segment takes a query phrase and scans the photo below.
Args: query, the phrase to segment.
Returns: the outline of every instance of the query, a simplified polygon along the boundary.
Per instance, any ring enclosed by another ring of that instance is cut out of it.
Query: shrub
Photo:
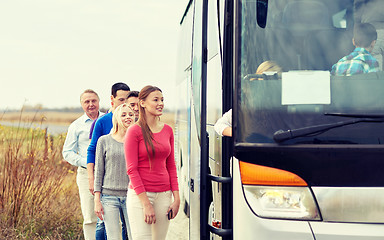
[[[74,170],[76,169],[62,160],[61,152],[66,135],[51,136],[47,134],[47,130],[27,128],[29,126],[7,127],[0,125],[0,239],[82,239],[82,219]]]

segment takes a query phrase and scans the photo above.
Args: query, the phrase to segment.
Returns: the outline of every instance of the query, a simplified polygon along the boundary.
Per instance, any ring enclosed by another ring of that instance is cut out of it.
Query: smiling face
[[[163,111],[164,105],[164,100],[162,92],[161,92],[157,90],[155,91],[150,93],[145,100],[141,100],[140,103],[142,108],[143,107],[145,109],[145,113],[148,114],[156,116],[161,116]]]
[[[127,128],[132,125],[135,121],[135,114],[133,110],[129,107],[128,106],[124,106],[123,108],[122,106],[121,116],[120,114],[121,124],[125,127],[123,128]]]

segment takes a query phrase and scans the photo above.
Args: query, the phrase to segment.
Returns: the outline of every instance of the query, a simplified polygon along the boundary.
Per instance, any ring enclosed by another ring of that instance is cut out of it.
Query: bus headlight
[[[261,217],[272,218],[307,220],[321,220],[320,215],[312,194],[308,187],[292,187],[270,186],[243,185],[246,199],[250,207],[251,207],[255,214]]]

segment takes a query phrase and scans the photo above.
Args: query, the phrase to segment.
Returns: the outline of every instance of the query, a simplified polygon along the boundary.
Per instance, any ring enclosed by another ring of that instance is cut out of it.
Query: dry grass
[[[45,123],[57,125],[68,125],[83,113],[47,112],[19,112],[17,113],[6,113],[0,114],[0,239],[30,239],[34,240],[41,239],[83,239],[82,226],[82,220],[76,177],[75,168],[62,160],[61,153],[66,134],[55,136],[48,135],[45,130],[7,127],[1,125],[1,121],[32,123]],[[174,128],[174,113],[163,113],[161,120]],[[29,124],[19,124],[27,126]]]
[[[75,175],[73,167],[62,161],[61,150],[66,135],[61,135],[53,137],[46,134],[45,130],[37,130],[5,127],[0,125],[0,239],[82,239],[82,232],[81,215],[77,190],[75,183]]]

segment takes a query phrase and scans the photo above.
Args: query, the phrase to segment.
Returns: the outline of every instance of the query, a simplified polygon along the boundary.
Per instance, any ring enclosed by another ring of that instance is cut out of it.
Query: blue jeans
[[[99,219],[97,219],[96,230],[96,240],[107,240],[107,234],[106,234],[104,221]],[[122,224],[122,240],[128,240],[127,232],[126,227],[125,219],[124,218],[123,212],[120,208],[120,216]],[[131,238],[130,240],[132,240]]]
[[[105,226],[103,220],[100,220],[98,217],[96,227],[96,240],[107,240],[106,232],[105,230]]]
[[[129,239],[132,239],[131,234],[126,206],[126,196],[122,197],[116,196],[106,195],[102,194],[101,201],[103,207],[104,213],[104,222],[107,235],[109,240],[120,239],[121,234],[125,233],[121,230],[120,219],[126,229],[127,235]]]

